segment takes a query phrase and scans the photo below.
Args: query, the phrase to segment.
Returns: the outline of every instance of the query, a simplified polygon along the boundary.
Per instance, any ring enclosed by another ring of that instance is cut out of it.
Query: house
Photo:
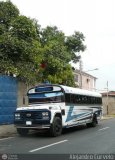
[[[92,75],[87,73],[83,71],[81,71],[77,69],[76,69],[72,72],[74,73],[74,77],[76,86],[78,86],[80,88],[88,90],[95,91],[96,89],[96,82],[97,78],[93,76]]]

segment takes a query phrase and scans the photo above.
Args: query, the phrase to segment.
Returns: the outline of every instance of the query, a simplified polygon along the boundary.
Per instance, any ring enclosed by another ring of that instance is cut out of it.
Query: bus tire
[[[29,130],[27,129],[21,128],[17,128],[17,130],[18,134],[22,136],[26,136],[28,134]]]
[[[62,131],[62,121],[59,117],[55,117],[52,124],[50,128],[50,134],[53,138],[54,137],[61,135]]]
[[[93,118],[91,123],[87,123],[87,125],[86,123],[87,127],[96,127],[97,123],[98,125],[97,116],[95,115],[93,115]]]

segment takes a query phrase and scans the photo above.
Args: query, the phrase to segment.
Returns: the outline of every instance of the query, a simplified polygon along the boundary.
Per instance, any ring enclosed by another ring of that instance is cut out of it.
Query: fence
[[[0,124],[12,124],[13,122],[14,117],[13,117],[14,115],[13,114],[16,109],[17,105],[17,92],[18,88],[17,90],[18,87],[16,78],[13,77],[0,75]]]

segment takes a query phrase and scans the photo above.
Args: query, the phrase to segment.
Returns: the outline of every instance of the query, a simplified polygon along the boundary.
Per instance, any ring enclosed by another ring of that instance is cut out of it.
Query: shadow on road
[[[39,131],[35,130],[37,131],[30,131],[29,134],[28,134],[24,137],[38,137],[43,138],[41,137],[46,138],[44,137],[48,138],[51,137],[48,131]],[[83,125],[81,126],[73,127],[64,129],[63,128],[62,135],[72,134],[74,132],[78,132],[82,130],[89,129],[85,126],[87,125]]]

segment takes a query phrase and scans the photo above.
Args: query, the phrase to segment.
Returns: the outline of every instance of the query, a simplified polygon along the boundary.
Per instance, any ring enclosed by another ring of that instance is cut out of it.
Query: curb
[[[115,118],[115,116],[103,116],[101,120],[106,120],[110,119]]]

